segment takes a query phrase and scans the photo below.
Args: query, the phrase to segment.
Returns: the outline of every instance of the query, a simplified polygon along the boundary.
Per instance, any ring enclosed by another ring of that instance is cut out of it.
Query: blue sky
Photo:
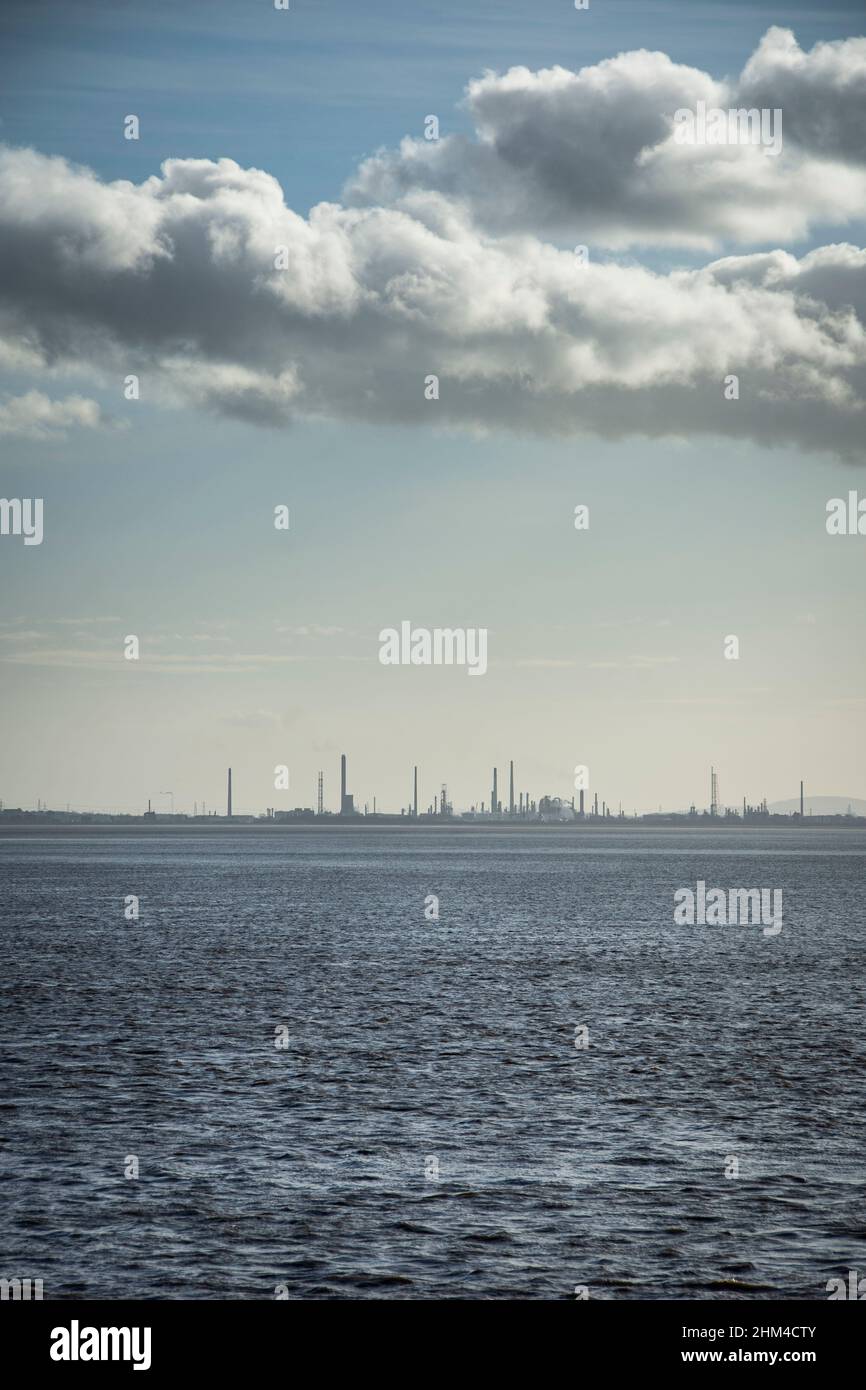
[[[171,787],[178,808],[222,804],[225,765],[235,767],[236,810],[314,803],[316,770],[326,769],[326,803],[335,806],[339,752],[348,752],[356,801],[399,809],[418,760],[425,801],[445,781],[460,807],[487,796],[491,765],[517,759],[519,788],[570,796],[573,764],[587,763],[600,795],[631,810],[705,803],[710,762],[719,769],[726,801],[793,796],[802,775],[813,794],[866,795],[863,713],[863,537],[829,539],[824,528],[825,500],[862,484],[862,470],[826,451],[699,434],[667,439],[538,436],[530,432],[301,418],[284,427],[254,426],[204,408],[124,401],[117,376],[71,365],[64,386],[99,402],[109,427],[50,439],[7,437],[2,442],[1,494],[46,498],[46,540],[40,548],[0,543],[4,603],[0,661],[8,730],[0,783],[4,803],[136,808]],[[230,159],[273,173],[295,211],[335,200],[361,160],[439,116],[444,132],[473,129],[459,102],[468,79],[516,64],[578,68],[642,45],[719,76],[736,74],[771,24],[792,26],[802,49],[862,32],[859,5],[595,3],[583,14],[566,4],[331,5],[294,0],[288,14],[262,3],[33,4],[2,9],[0,140],[88,165],[104,180],[149,178],[166,158]],[[383,669],[376,660],[378,630],[406,618],[423,625],[488,626],[492,668],[482,681],[458,671]],[[660,247],[638,257],[653,268],[711,260],[695,249]],[[28,369],[7,371],[0,399],[40,386]],[[139,633],[145,658],[137,665],[118,658],[122,636]],[[293,790],[281,800],[271,775],[275,763],[289,764]],[[794,251],[854,236],[816,228]],[[591,531],[575,534],[571,517],[576,503],[591,505]],[[273,506],[291,506],[291,533],[273,531]],[[141,116],[140,142],[120,138],[126,113]],[[721,659],[725,634],[741,636],[740,662]],[[633,265],[637,253],[604,251],[604,258]]]
[[[290,205],[304,211],[320,200],[338,198],[343,184],[362,157],[419,129],[419,111],[438,113],[445,129],[470,128],[458,105],[468,78],[517,65],[583,67],[627,48],[661,49],[677,61],[722,74],[738,72],[764,32],[774,23],[793,27],[802,46],[863,33],[863,11],[857,0],[821,6],[801,0],[755,4],[746,0],[694,3],[689,0],[595,0],[586,12],[576,12],[568,0],[478,0],[435,3],[356,3],[352,0],[292,0],[290,11],[275,11],[268,0],[154,0],[146,4],[84,3],[80,0],[9,0],[0,11],[3,139],[92,165],[106,178],[144,178],[166,157],[227,157],[268,169],[281,181]],[[118,141],[118,118],[130,110],[142,115],[142,136],[138,144]]]

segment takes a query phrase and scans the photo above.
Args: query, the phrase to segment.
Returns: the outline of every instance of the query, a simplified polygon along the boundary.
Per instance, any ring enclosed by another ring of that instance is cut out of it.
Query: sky
[[[860,5],[591,3],[390,5],[225,3],[34,3],[0,10],[0,497],[44,499],[43,544],[0,535],[2,804],[126,810],[224,808],[225,767],[233,766],[236,812],[314,805],[318,770],[324,770],[326,807],[337,809],[341,751],[357,805],[400,810],[419,764],[422,806],[445,784],[457,808],[488,800],[492,767],[515,760],[517,790],[571,797],[576,764],[589,767],[591,792],[628,812],[706,805],[712,764],[727,805],[808,794],[864,797],[864,535],[828,536],[827,499],[866,493],[863,469],[866,54]],[[671,135],[673,111],[700,101],[783,110],[784,150],[683,148]],[[381,665],[378,633],[401,623],[488,629],[489,670]],[[139,636],[140,660],[123,659],[126,635]],[[739,400],[724,399],[726,374],[739,376]],[[289,767],[289,791],[274,789],[275,766]],[[276,506],[290,508],[290,529],[274,529]],[[589,529],[574,529],[575,506],[589,507]],[[439,400],[424,398],[429,373],[439,376]],[[139,117],[139,139],[123,138],[128,115]],[[138,376],[140,399],[124,397],[128,375]],[[423,139],[429,116],[439,119],[439,140]],[[728,636],[739,637],[739,660],[724,657]]]

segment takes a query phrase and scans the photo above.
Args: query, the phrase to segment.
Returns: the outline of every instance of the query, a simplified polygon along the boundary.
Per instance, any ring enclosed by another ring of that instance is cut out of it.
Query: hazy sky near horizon
[[[574,764],[589,765],[592,791],[629,811],[707,804],[712,763],[726,804],[807,793],[866,797],[863,536],[827,536],[825,502],[866,486],[862,465],[864,348],[864,46],[838,46],[863,30],[860,5],[595,3],[390,5],[189,3],[136,6],[35,0],[0,13],[0,496],[44,498],[44,543],[0,536],[3,804],[120,808],[223,806],[226,766],[233,766],[237,812],[315,804],[316,771],[325,770],[325,804],[336,810],[341,751],[357,805],[405,806],[417,762],[424,805],[445,781],[456,807],[488,800],[492,767],[515,759],[518,790],[571,796]],[[791,137],[779,161],[751,149],[749,164],[686,165],[658,130],[643,148],[654,109],[712,93],[778,99]],[[407,618],[415,625],[489,629],[489,670],[380,666],[378,632]],[[273,284],[249,266],[277,239],[290,245],[290,279]],[[722,401],[725,372],[740,371],[741,400]],[[441,400],[424,401],[425,373],[440,373]],[[595,64],[643,48],[652,53],[597,72]],[[140,374],[142,399],[124,400],[126,373]],[[274,791],[274,765],[289,765],[290,792]],[[422,141],[427,114],[440,118],[440,142]],[[574,244],[589,245],[591,267],[574,271]],[[123,660],[127,633],[140,637],[141,660]],[[140,140],[122,138],[128,112],[141,118]],[[590,506],[590,530],[574,530],[575,505]],[[291,530],[274,530],[276,505],[291,508]],[[740,637],[740,660],[723,659],[726,635]]]

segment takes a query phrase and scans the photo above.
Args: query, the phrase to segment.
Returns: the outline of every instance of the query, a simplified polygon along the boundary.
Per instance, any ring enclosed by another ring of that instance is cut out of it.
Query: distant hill
[[[804,799],[805,812],[808,817],[810,812],[815,815],[825,815],[846,814],[849,808],[854,815],[866,816],[866,800],[854,797],[826,796],[811,796],[807,793]],[[784,814],[799,810],[799,796],[797,797],[768,804],[770,812]]]

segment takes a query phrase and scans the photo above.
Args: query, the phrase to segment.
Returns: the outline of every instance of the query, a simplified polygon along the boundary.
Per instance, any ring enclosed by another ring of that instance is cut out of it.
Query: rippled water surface
[[[272,1298],[278,1284],[300,1298],[569,1298],[583,1284],[593,1298],[826,1298],[826,1279],[866,1265],[863,1096],[866,837],[861,831],[660,831],[274,830],[260,832],[75,834],[0,838],[0,908],[3,942],[0,1275],[44,1278],[45,1297]],[[701,879],[709,886],[782,888],[785,927],[774,939],[755,927],[675,927],[672,893]],[[140,921],[124,921],[125,895],[141,897]],[[426,895],[439,895],[439,921],[424,918]],[[589,1048],[575,1048],[575,1027],[589,1028]],[[139,1178],[124,1177],[129,1155],[138,1157]]]

